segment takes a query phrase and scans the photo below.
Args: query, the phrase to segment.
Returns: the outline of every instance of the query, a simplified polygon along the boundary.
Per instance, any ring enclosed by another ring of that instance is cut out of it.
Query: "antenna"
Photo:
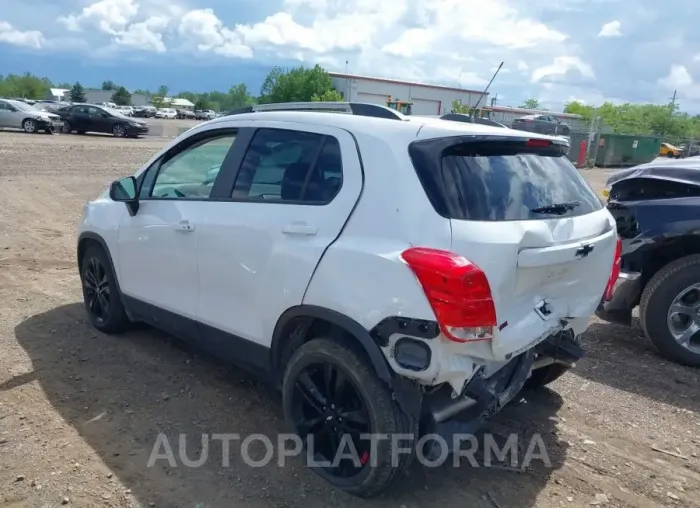
[[[479,104],[487,92],[490,86],[501,69],[504,63],[502,61],[484,90],[475,104],[470,110],[468,114],[472,119],[473,124],[473,115],[478,107]]]

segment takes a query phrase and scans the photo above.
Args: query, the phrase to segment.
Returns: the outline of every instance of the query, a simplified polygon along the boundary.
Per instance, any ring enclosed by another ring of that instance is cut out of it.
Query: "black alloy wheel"
[[[92,257],[86,261],[83,271],[83,285],[84,297],[87,311],[94,319],[98,323],[104,323],[108,321],[110,310],[110,289],[109,280],[106,269],[97,257]]]
[[[294,383],[293,408],[294,426],[302,440],[308,446],[313,439],[314,460],[320,464],[327,463],[331,465],[323,468],[328,475],[344,478],[350,478],[360,473],[369,459],[370,441],[360,439],[371,432],[371,428],[368,410],[360,392],[341,368],[330,363],[319,362],[308,365],[298,375]],[[345,452],[349,455],[357,451],[356,458],[342,458],[334,463],[336,457]],[[341,443],[344,435],[348,436],[342,448]]]

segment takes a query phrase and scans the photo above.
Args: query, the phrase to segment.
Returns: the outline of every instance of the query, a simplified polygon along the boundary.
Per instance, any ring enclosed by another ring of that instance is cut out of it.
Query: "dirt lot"
[[[102,506],[107,507],[329,507],[378,507],[413,508],[429,506],[464,507],[652,506],[700,506],[700,408],[699,371],[676,366],[657,357],[638,329],[631,331],[594,321],[585,337],[591,355],[549,389],[529,395],[497,416],[489,430],[504,436],[517,431],[522,444],[536,432],[543,436],[552,467],[535,460],[525,471],[446,464],[432,469],[415,466],[380,500],[360,501],[333,490],[294,459],[287,467],[248,468],[234,452],[229,467],[221,467],[220,447],[212,447],[209,461],[199,468],[169,467],[165,461],[146,467],[158,434],[164,432],[175,447],[178,433],[187,434],[189,458],[198,457],[196,441],[202,433],[264,433],[272,439],[284,429],[278,397],[242,374],[201,356],[159,332],[147,329],[118,338],[100,335],[87,324],[80,301],[80,287],[75,265],[75,225],[85,201],[96,196],[113,178],[129,174],[161,146],[164,140],[122,140],[89,136],[40,136],[0,133],[0,507]],[[591,170],[585,174],[599,188],[606,174]]]

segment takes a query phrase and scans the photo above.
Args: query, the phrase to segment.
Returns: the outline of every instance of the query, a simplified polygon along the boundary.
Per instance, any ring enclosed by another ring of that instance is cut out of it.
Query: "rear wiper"
[[[569,201],[571,202],[558,203],[547,205],[540,207],[534,208],[530,210],[531,213],[542,214],[563,214],[581,205],[581,201]]]

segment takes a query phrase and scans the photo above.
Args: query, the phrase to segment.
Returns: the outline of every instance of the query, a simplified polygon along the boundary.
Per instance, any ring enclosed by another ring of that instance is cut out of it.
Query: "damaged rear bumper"
[[[447,443],[450,452],[454,451],[453,444],[457,443],[456,436],[473,434],[481,428],[486,421],[509,403],[519,394],[533,369],[556,363],[572,366],[576,361],[585,356],[579,340],[570,329],[552,335],[535,347],[519,355],[490,377],[484,378],[480,371],[471,378],[458,398],[452,398],[450,390],[446,389],[434,393],[425,400],[427,407],[421,426],[421,434],[437,435]],[[433,440],[428,442],[428,449],[424,450],[425,457],[438,457],[442,451],[440,443]]]

